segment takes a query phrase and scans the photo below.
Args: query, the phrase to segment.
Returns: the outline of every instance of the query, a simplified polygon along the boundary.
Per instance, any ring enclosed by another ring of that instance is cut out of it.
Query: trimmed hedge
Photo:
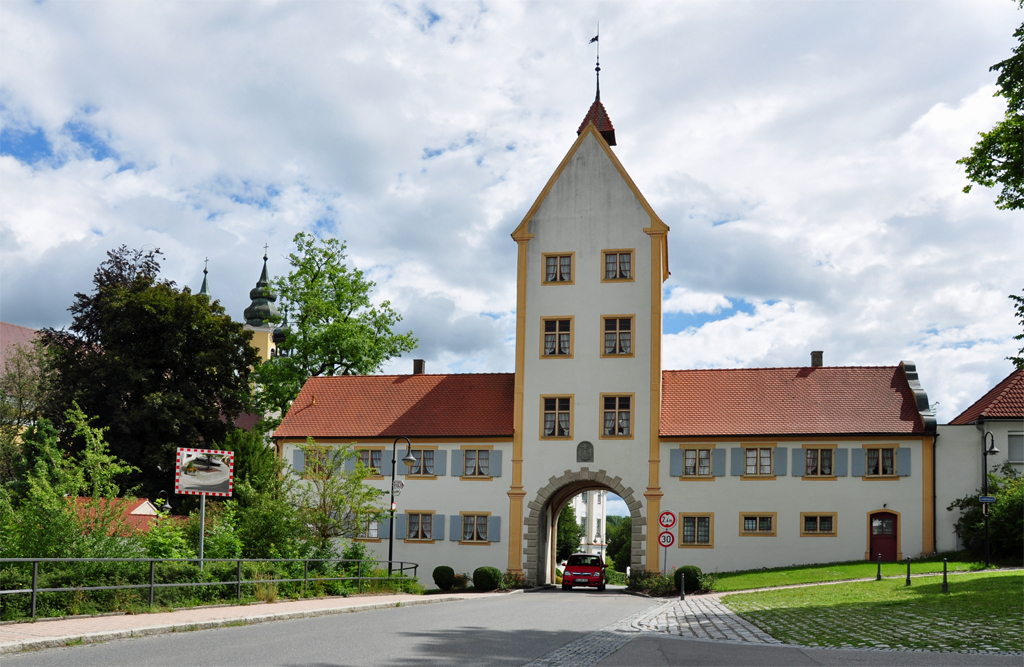
[[[452,567],[443,565],[435,568],[432,574],[433,580],[439,589],[446,592],[451,590],[455,582],[455,573]]]
[[[682,591],[684,585],[686,594],[701,590],[701,585],[700,580],[703,574],[699,567],[691,565],[686,565],[675,570],[674,575],[676,589]]]
[[[502,581],[502,574],[500,570],[494,567],[485,566],[476,569],[473,574],[473,583],[476,590],[484,592],[491,591],[498,589]]]

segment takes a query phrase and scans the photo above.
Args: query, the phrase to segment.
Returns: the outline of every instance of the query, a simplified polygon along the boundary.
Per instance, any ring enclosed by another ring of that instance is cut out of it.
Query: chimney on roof
[[[425,360],[421,359],[413,359],[413,374],[425,374]]]
[[[811,367],[823,367],[823,351],[811,351]]]

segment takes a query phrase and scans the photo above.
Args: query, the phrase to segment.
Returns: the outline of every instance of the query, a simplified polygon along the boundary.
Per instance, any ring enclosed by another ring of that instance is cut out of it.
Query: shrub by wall
[[[685,565],[674,571],[674,581],[676,589],[689,593],[696,592],[701,590],[701,581],[702,572],[699,567],[691,565]]]
[[[432,573],[433,581],[441,591],[450,591],[454,585],[455,581],[455,573],[452,567],[442,565],[435,568]]]
[[[484,592],[492,591],[498,589],[502,580],[502,572],[495,567],[485,566],[476,569],[473,574],[473,583],[476,590]]]

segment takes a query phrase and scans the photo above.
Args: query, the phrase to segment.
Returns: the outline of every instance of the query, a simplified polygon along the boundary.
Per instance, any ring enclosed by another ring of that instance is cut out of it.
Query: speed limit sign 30
[[[666,548],[671,547],[674,543],[675,539],[673,534],[668,531],[664,531],[659,534],[658,539],[660,545]]]

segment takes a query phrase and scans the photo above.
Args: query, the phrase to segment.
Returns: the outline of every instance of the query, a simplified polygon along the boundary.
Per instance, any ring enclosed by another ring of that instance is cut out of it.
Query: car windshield
[[[583,555],[571,555],[567,562],[567,567],[572,566],[584,566],[601,567],[601,562],[599,556]]]

